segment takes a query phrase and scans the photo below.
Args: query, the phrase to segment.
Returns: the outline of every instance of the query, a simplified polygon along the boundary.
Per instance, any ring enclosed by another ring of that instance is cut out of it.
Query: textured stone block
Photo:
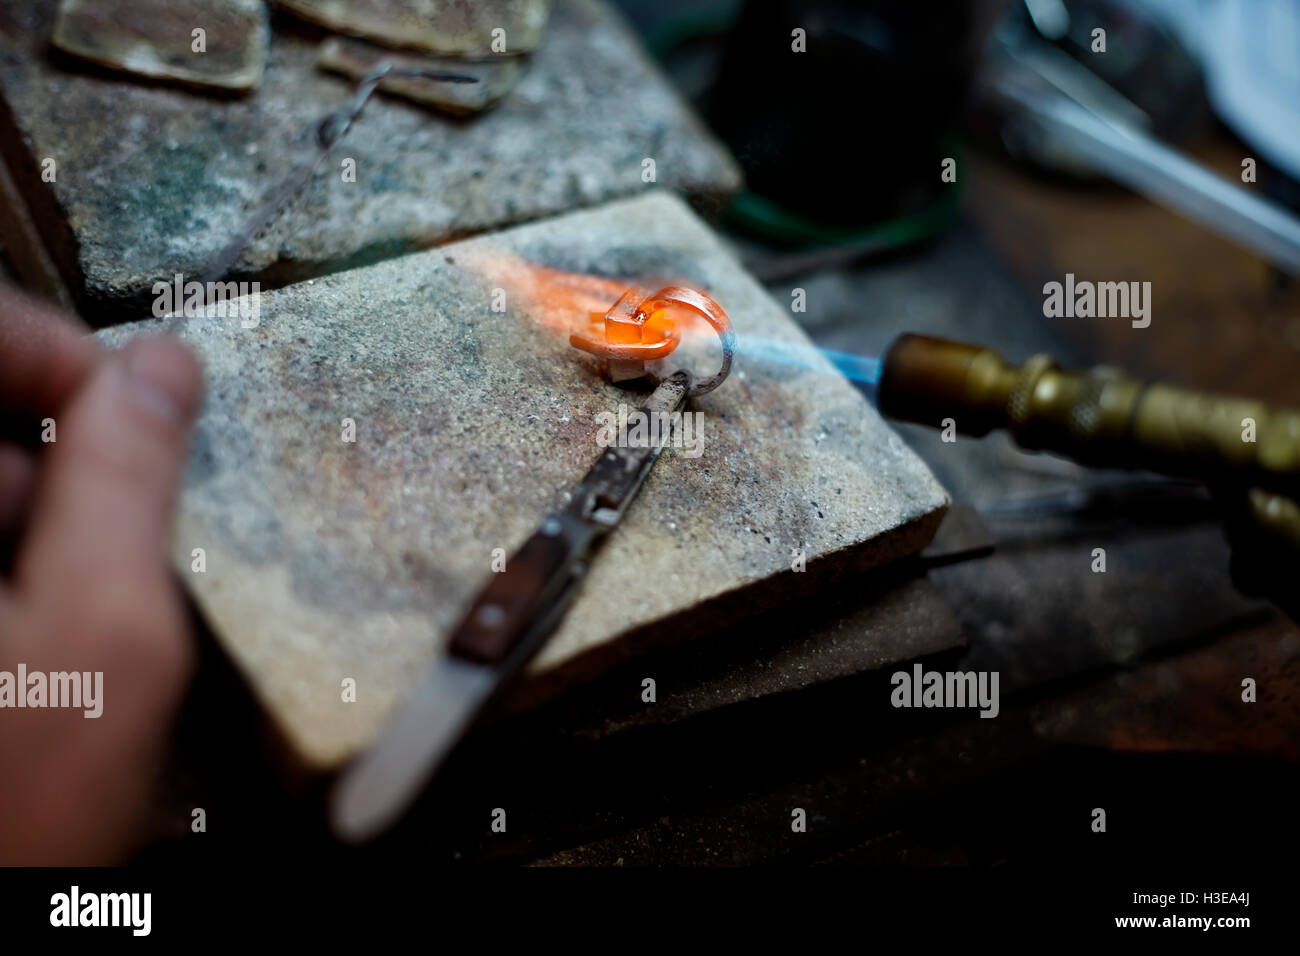
[[[655,159],[657,183],[690,194],[727,194],[741,183],[737,166],[673,91],[617,16],[596,0],[562,0],[555,5],[545,36],[518,83],[491,112],[466,122],[384,94],[375,97],[290,209],[248,248],[235,270],[241,277],[278,285],[353,267],[474,233],[643,191],[643,159]],[[148,313],[153,282],[180,272],[196,278],[265,203],[265,198],[312,155],[320,119],[350,103],[352,84],[315,64],[321,34],[276,30],[262,84],[248,97],[220,97],[71,68],[47,56],[53,5],[35,0],[8,0],[0,9],[0,149],[71,294],[92,324],[107,324]],[[58,165],[55,182],[42,180],[42,162],[49,157]],[[355,160],[356,182],[343,181],[343,159]]]
[[[178,329],[205,360],[210,388],[189,471],[175,541],[176,564],[221,639],[305,762],[332,767],[375,738],[390,712],[420,681],[464,607],[490,574],[494,547],[511,554],[599,455],[597,414],[641,398],[594,373],[591,358],[569,346],[546,295],[510,284],[500,313],[501,263],[533,262],[572,272],[618,277],[675,274],[708,289],[731,313],[742,347],[731,379],[693,405],[705,422],[699,458],[668,447],[621,525],[598,556],[575,603],[517,693],[537,699],[654,644],[692,637],[926,545],[943,513],[947,497],[926,468],[844,379],[814,352],[789,365],[746,359],[746,342],[808,350],[807,337],[679,199],[659,192],[277,290],[262,296],[258,326],[246,330],[238,317],[185,319]],[[169,323],[164,318],[100,332],[113,343]],[[357,703],[340,702],[344,678],[357,681]],[[206,573],[191,572],[192,550],[205,548]],[[345,418],[355,422],[356,443],[341,441]],[[791,571],[794,550],[806,554],[806,573]]]

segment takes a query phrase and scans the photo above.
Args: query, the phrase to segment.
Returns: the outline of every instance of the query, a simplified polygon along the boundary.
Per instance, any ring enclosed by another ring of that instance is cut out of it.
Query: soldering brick
[[[451,118],[396,97],[377,95],[290,208],[250,245],[233,271],[238,277],[272,286],[357,266],[458,238],[644,191],[643,159],[655,159],[657,183],[693,196],[726,196],[740,187],[737,165],[667,83],[623,22],[599,0],[558,0],[541,43],[526,60],[522,79],[490,112],[470,120]],[[152,284],[179,273],[196,278],[299,165],[312,158],[320,119],[351,102],[351,82],[316,66],[317,47],[331,35],[278,18],[261,84],[247,96],[215,96],[177,85],[142,82],[51,55],[49,44],[55,5],[44,0],[7,0],[0,9],[0,150],[73,299],[91,324],[103,325],[148,313]],[[41,177],[45,159],[56,161],[54,182]],[[342,176],[344,159],[355,160],[355,183]]]
[[[612,384],[519,296],[508,296],[505,312],[493,311],[494,284],[478,264],[509,256],[567,271],[615,277],[674,275],[708,290],[733,318],[742,347],[730,379],[692,405],[703,417],[701,455],[667,447],[620,526],[601,549],[570,611],[515,693],[536,702],[655,645],[700,637],[822,587],[860,588],[856,574],[924,547],[946,508],[947,495],[922,463],[845,379],[814,351],[791,365],[746,359],[746,340],[809,349],[804,333],[680,199],[662,191],[265,293],[253,329],[240,316],[184,319],[178,333],[202,356],[209,394],[196,434],[174,541],[175,564],[212,626],[305,764],[334,767],[370,742],[438,657],[457,618],[491,574],[494,548],[511,555],[600,455],[598,413],[639,406],[645,395]],[[114,346],[169,323],[153,319],[100,332]],[[343,679],[356,680],[356,703],[340,703]],[[206,572],[191,572],[193,548],[205,548]],[[344,418],[355,423],[355,444],[341,440]]]

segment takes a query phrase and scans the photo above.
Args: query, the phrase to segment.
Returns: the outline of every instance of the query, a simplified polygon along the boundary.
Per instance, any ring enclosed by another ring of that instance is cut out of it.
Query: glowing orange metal
[[[591,324],[588,330],[571,333],[570,342],[573,346],[603,358],[614,360],[651,360],[666,357],[680,344],[680,330],[675,322],[670,321],[662,308],[650,312],[642,306],[651,300],[648,290],[640,286],[633,286],[625,291],[611,308],[603,312],[589,312]]]
[[[696,382],[688,394],[701,395],[716,388],[728,376],[735,347],[735,336],[729,317],[719,304],[702,292],[683,286],[667,286],[651,294],[643,286],[633,286],[625,291],[606,313],[591,312],[589,329],[570,334],[570,345],[608,360],[612,380],[617,381],[645,375],[645,361],[663,358],[672,353],[680,343],[681,329],[668,313],[674,309],[686,309],[704,318],[721,338],[723,353],[722,367],[713,378]]]

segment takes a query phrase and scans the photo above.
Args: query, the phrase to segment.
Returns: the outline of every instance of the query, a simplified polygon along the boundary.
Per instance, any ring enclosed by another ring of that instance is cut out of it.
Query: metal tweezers
[[[448,651],[373,747],[344,772],[333,791],[330,812],[335,831],[343,838],[356,843],[378,835],[396,821],[426,786],[441,763],[476,720],[543,645],[573,599],[600,542],[619,524],[661,451],[669,429],[658,429],[656,442],[635,447],[608,447],[573,491],[567,508],[549,515],[480,592],[452,634]],[[652,419],[663,420],[683,404],[692,385],[691,375],[679,370],[662,380],[641,411]]]

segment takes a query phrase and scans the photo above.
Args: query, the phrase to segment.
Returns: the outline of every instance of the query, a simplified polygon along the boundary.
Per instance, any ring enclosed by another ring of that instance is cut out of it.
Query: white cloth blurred
[[[1300,180],[1300,0],[1136,0],[1165,22],[1202,63],[1210,102],[1221,119],[1262,158]]]

